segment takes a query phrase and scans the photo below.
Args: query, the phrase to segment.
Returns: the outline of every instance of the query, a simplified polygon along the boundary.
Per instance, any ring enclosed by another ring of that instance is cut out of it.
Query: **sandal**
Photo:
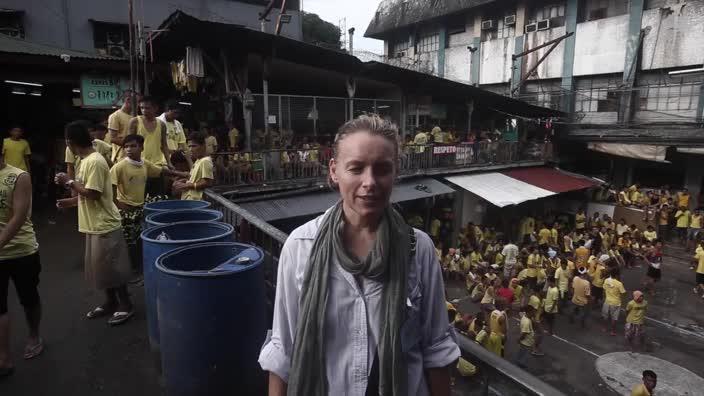
[[[114,313],[110,319],[108,319],[107,323],[112,326],[114,326],[122,324],[129,320],[134,314],[134,310],[133,309],[129,311],[118,311]]]
[[[89,319],[93,319],[106,316],[111,314],[111,313],[115,311],[108,307],[102,305],[95,308],[87,313],[86,316]]]
[[[24,351],[24,359],[27,360],[34,358],[38,356],[43,353],[44,347],[44,340],[41,338],[39,338],[38,343],[34,345],[27,345]]]
[[[13,367],[7,367],[5,368],[0,368],[0,379],[3,379],[12,375],[13,373],[14,375],[15,368]]]

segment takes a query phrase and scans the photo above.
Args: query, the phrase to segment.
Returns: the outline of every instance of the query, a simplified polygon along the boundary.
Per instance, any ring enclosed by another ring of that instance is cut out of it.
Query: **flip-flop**
[[[15,368],[13,367],[9,367],[5,368],[0,368],[0,379],[3,379],[8,377],[14,374]]]
[[[43,353],[44,347],[44,340],[41,338],[39,338],[39,342],[36,344],[31,346],[27,346],[25,349],[24,354],[24,359],[27,360],[34,358],[38,356]]]
[[[89,319],[93,319],[103,317],[112,314],[113,310],[107,309],[103,306],[98,306],[87,313],[86,316]]]
[[[129,320],[134,314],[134,310],[129,310],[131,311],[118,311],[114,313],[107,323],[112,326],[114,326],[122,324]]]

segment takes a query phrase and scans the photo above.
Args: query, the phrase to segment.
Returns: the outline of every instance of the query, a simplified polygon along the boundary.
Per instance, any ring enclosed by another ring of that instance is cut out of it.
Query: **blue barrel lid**
[[[210,207],[211,203],[207,201],[199,200],[163,200],[147,203],[144,207],[146,211],[164,211],[168,210],[189,209],[202,209]]]
[[[194,277],[211,277],[226,276],[247,271],[257,267],[262,264],[264,255],[263,251],[259,248],[252,245],[234,242],[209,242],[190,245],[175,249],[165,253],[159,256],[156,261],[156,268],[160,271],[167,274],[179,276]],[[232,253],[231,257],[207,270],[201,270],[185,271],[168,268],[168,261],[174,259],[178,256],[189,250],[204,249],[223,249],[225,248],[231,249]]]
[[[212,209],[204,208],[202,209],[184,209],[163,211],[157,212],[150,214],[146,217],[145,222],[149,224],[154,226],[172,224],[177,222],[165,222],[158,220],[162,217],[178,216],[180,214],[188,214],[195,213],[210,214],[213,216],[213,220],[221,220],[223,216],[222,212]],[[186,221],[197,221],[195,220],[183,220]]]
[[[141,234],[141,239],[147,242],[163,244],[181,244],[188,241],[192,241],[196,243],[206,242],[220,238],[224,235],[233,234],[234,232],[234,226],[223,222],[201,221],[186,221],[156,226],[144,230]],[[173,234],[172,231],[181,227],[194,228],[215,228],[221,231],[219,235],[214,235],[206,238],[184,239],[174,239],[169,236]],[[166,234],[169,239],[157,239],[162,232]]]

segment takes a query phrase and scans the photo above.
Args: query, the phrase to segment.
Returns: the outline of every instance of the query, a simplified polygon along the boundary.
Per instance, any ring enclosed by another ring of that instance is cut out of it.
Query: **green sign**
[[[129,83],[125,77],[93,75],[81,75],[81,91],[82,107],[91,108],[111,108],[118,105],[121,102],[122,92],[128,89]]]

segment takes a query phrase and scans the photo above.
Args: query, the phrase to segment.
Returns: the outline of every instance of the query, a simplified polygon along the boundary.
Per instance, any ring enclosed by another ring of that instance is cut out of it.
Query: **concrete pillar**
[[[269,97],[268,84],[270,67],[270,63],[271,59],[268,57],[264,57],[262,61],[263,61],[263,67],[262,71],[263,77],[263,98],[264,120],[264,132],[268,137],[269,127],[268,119],[269,113],[269,103],[268,101]]]
[[[454,214],[450,245],[445,248],[455,247],[459,234],[462,229],[464,225],[462,221],[463,219],[464,194],[463,190],[459,190],[453,194],[454,200]]]
[[[633,177],[635,160],[634,159],[630,159],[627,163],[626,176],[626,181],[625,185],[629,186],[633,184]]]
[[[481,27],[482,15],[475,15],[474,24],[473,41],[471,46],[475,49],[471,53],[470,79],[470,83],[473,85],[478,86],[480,82],[481,53]]]
[[[576,31],[578,7],[579,0],[567,0],[566,7],[565,24],[567,33],[574,32],[572,36],[568,37],[564,40],[563,73],[561,87],[565,93],[562,97],[561,110],[571,114],[574,112],[574,83],[573,72],[575,52]]]
[[[525,57],[521,57],[516,59],[512,61],[512,74],[510,87],[512,92],[515,87],[517,87],[522,78],[523,62]],[[516,54],[524,51],[524,35],[514,37],[515,45],[514,54]],[[513,95],[517,95],[521,93],[522,89],[518,89]]]
[[[702,191],[702,183],[704,180],[704,156],[693,154],[687,154],[686,167],[684,185],[689,191],[692,197],[696,199]],[[690,202],[690,207],[695,207],[691,204]]]
[[[468,135],[471,131],[472,127],[472,118],[474,109],[474,105],[473,101],[470,101],[466,103],[468,114],[468,125],[467,133]]]
[[[704,122],[704,83],[702,83],[700,87],[699,98],[696,116],[699,123]]]
[[[443,25],[439,30],[439,37],[438,60],[437,64],[438,68],[438,76],[442,78],[444,77],[445,67],[445,50],[447,39],[447,28]]]
[[[634,96],[631,89],[634,85],[638,67],[642,17],[644,5],[644,0],[631,0],[629,3],[629,17],[628,32],[626,46],[626,53],[624,61],[624,71],[622,77],[624,91],[621,96],[619,104],[618,119],[619,123],[625,125],[629,124],[633,114]]]

